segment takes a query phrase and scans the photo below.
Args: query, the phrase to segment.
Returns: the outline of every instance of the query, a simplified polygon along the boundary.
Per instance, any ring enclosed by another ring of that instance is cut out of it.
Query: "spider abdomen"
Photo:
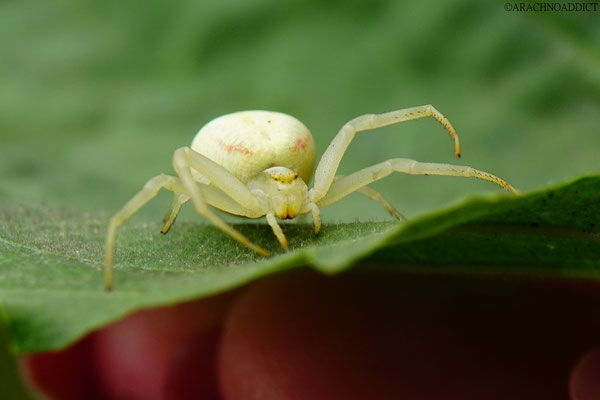
[[[311,134],[304,124],[295,118],[279,112],[261,111],[242,111],[218,117],[202,127],[193,140],[191,148],[222,166],[241,181],[246,184],[249,179],[268,168],[275,166],[282,166],[298,173],[305,183],[309,181],[314,171],[315,155],[315,145]]]

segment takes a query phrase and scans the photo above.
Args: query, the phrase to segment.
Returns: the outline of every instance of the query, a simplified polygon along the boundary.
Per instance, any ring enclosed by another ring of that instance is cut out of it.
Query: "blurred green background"
[[[367,1],[229,1],[225,0],[181,1],[4,1],[0,2],[0,203],[45,203],[112,213],[151,177],[162,172],[172,173],[171,158],[174,149],[190,143],[198,128],[216,116],[239,110],[262,109],[281,111],[301,119],[313,133],[320,155],[344,122],[363,113],[378,112],[431,103],[451,120],[462,138],[463,159],[453,160],[451,144],[444,130],[433,120],[414,121],[359,135],[344,158],[340,171],[344,174],[392,157],[409,157],[424,161],[459,163],[495,173],[525,191],[600,170],[600,12],[506,12],[502,1],[447,1],[443,2]],[[374,184],[409,218],[474,194],[501,190],[488,183],[462,178],[394,176]],[[321,212],[324,221],[388,220],[384,210],[355,194]],[[161,217],[171,198],[164,194],[141,212],[147,217]],[[182,218],[202,221],[187,209]]]

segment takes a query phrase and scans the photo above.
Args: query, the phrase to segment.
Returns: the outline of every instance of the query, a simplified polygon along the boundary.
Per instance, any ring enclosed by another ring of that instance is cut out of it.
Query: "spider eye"
[[[291,184],[299,177],[299,173],[291,173],[287,174],[271,174],[271,179],[272,179],[277,182],[280,182],[286,184]]]

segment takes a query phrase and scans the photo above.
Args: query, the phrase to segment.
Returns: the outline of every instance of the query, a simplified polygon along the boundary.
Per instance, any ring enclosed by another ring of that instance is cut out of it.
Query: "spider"
[[[293,117],[279,112],[261,111],[245,111],[224,115],[213,120],[200,129],[190,147],[181,147],[173,154],[173,166],[177,176],[161,174],[150,179],[139,192],[111,217],[108,228],[105,253],[105,287],[110,290],[113,286],[112,267],[118,228],[163,188],[174,192],[174,197],[160,233],[167,234],[183,204],[191,200],[196,211],[225,233],[243,245],[264,256],[269,256],[269,252],[253,243],[212,211],[209,205],[231,214],[252,218],[265,217],[282,247],[287,249],[288,242],[276,219],[294,219],[300,214],[312,213],[314,233],[318,234],[321,228],[320,208],[336,202],[351,193],[357,191],[378,202],[399,220],[405,219],[385,198],[367,185],[396,172],[420,175],[442,175],[480,178],[494,183],[513,193],[518,193],[509,183],[494,175],[470,167],[436,163],[425,163],[403,158],[394,158],[363,169],[346,176],[336,176],[336,171],[347,148],[358,132],[379,128],[392,124],[430,116],[436,119],[448,132],[454,144],[454,155],[460,158],[460,147],[458,135],[449,120],[429,104],[380,114],[366,114],[351,120],[344,125],[327,148],[315,169],[315,147],[312,135],[303,123]],[[314,172],[315,177],[312,189],[306,186]]]

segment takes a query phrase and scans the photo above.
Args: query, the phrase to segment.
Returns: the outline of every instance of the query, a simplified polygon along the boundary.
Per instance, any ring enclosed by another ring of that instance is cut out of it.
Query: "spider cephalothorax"
[[[243,245],[265,256],[270,254],[253,243],[210,210],[211,206],[235,215],[251,218],[265,217],[283,248],[288,248],[287,240],[276,219],[294,219],[300,214],[311,213],[314,221],[314,231],[317,235],[321,226],[319,208],[335,202],[353,192],[357,191],[380,203],[396,218],[403,219],[402,215],[376,191],[367,185],[394,172],[422,175],[441,175],[471,177],[488,180],[516,194],[515,189],[505,181],[491,174],[470,167],[435,163],[424,163],[402,158],[394,158],[345,176],[335,176],[342,157],[356,133],[431,115],[447,130],[454,143],[454,154],[460,157],[460,144],[455,130],[449,121],[430,104],[381,114],[368,114],[355,118],[344,125],[327,148],[315,169],[315,145],[311,134],[301,122],[287,114],[265,111],[244,111],[218,117],[207,124],[198,132],[190,147],[182,147],[175,151],[172,162],[177,176],[162,174],[150,179],[143,188],[110,220],[106,243],[105,264],[105,284],[108,289],[113,287],[112,268],[117,230],[124,222],[163,188],[174,192],[174,198],[161,233],[168,233],[183,203],[191,200],[197,212]],[[314,186],[309,190],[307,186],[314,172]]]

